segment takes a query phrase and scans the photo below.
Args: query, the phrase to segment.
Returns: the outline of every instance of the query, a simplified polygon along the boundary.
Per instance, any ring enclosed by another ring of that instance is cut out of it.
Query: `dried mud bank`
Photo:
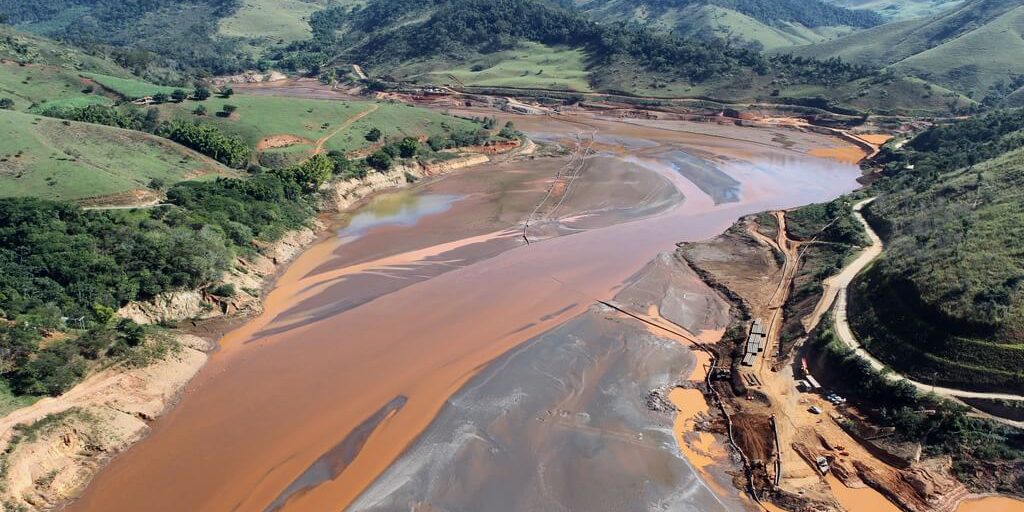
[[[42,510],[56,508],[78,495],[105,463],[147,435],[152,421],[174,406],[184,388],[206,363],[217,343],[191,334],[174,333],[175,342],[165,356],[142,368],[115,367],[94,374],[60,397],[42,399],[31,406],[14,411],[0,420],[0,500],[5,510],[17,510],[19,506]],[[141,324],[234,318],[256,315],[262,311],[264,290],[282,268],[318,238],[327,226],[322,220],[315,220],[311,226],[290,232],[276,242],[260,247],[256,257],[238,259],[221,281],[234,285],[237,294],[229,298],[217,297],[197,289],[168,293],[146,302],[131,303],[118,311],[119,315]],[[440,176],[464,168],[489,162],[488,155],[470,154],[433,164],[398,166],[386,173],[374,173],[365,179],[333,182],[324,187],[319,207],[322,213],[339,213],[351,209],[373,194],[403,187],[422,179]],[[217,335],[223,328],[213,328],[212,333]]]
[[[721,442],[712,434],[695,431],[695,424],[710,421],[699,391],[681,388],[688,376],[702,374],[704,361],[689,344],[609,307],[594,305],[575,318],[501,356],[459,390],[416,442],[351,505],[350,510],[382,511],[421,507],[444,510],[579,510],[602,511],[691,510],[740,510],[748,506],[738,493],[728,491],[731,465]],[[661,315],[696,333],[720,333],[728,318],[728,306],[681,262],[669,254],[662,254],[632,279],[613,299],[619,308],[637,312],[677,329]]]

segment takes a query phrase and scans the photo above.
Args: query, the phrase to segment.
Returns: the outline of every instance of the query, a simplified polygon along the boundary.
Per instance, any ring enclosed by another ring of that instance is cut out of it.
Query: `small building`
[[[744,366],[752,367],[756,359],[756,353],[748,352],[742,360],[741,364]]]
[[[809,374],[805,376],[805,379],[813,390],[818,390],[822,387],[814,377]]]

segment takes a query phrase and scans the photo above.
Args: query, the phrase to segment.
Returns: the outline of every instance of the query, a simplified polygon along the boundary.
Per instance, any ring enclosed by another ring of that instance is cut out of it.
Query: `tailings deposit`
[[[417,507],[448,510],[558,510],[739,509],[745,506],[725,476],[696,471],[682,456],[672,432],[673,416],[651,412],[643,403],[650,390],[692,373],[696,358],[691,349],[595,302],[614,300],[640,313],[652,313],[695,334],[722,332],[728,307],[684,266],[667,254],[677,242],[705,239],[721,232],[741,215],[829,200],[856,188],[857,167],[807,155],[808,150],[842,144],[824,136],[791,131],[668,121],[644,121],[568,115],[556,117],[516,117],[515,124],[554,155],[481,166],[374,198],[355,211],[335,218],[331,231],[290,265],[266,296],[264,313],[222,339],[219,350],[186,390],[178,406],[154,423],[151,434],[102,470],[71,510],[134,511],[406,510]]]

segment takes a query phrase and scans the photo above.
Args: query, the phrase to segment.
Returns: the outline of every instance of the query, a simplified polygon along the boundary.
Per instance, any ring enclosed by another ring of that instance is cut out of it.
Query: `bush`
[[[412,158],[417,154],[421,145],[418,139],[411,137],[405,137],[398,145],[398,153],[401,158]]]
[[[384,172],[390,169],[392,165],[392,157],[386,152],[382,150],[378,150],[370,155],[366,159],[366,163],[371,167],[379,172]]]
[[[236,292],[235,286],[230,283],[222,283],[208,290],[209,293],[214,296],[219,297],[229,298],[234,296]]]
[[[77,107],[53,107],[42,110],[41,114],[50,117],[103,125],[135,130],[142,130],[146,120],[139,110],[123,110],[101,105],[88,105]]]
[[[375,142],[379,141],[382,137],[382,131],[375,127],[369,130],[365,135],[365,139],[371,142]]]

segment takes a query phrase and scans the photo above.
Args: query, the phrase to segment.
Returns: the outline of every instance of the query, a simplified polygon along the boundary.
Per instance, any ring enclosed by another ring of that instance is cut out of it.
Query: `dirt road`
[[[878,372],[887,367],[862,347],[851,330],[848,320],[847,299],[847,287],[856,275],[865,268],[882,252],[883,245],[882,241],[860,213],[861,209],[876,198],[871,198],[855,204],[853,208],[855,217],[864,227],[871,240],[871,245],[866,249],[849,265],[836,275],[825,281],[825,291],[821,300],[810,318],[811,328],[818,322],[830,303],[835,299],[834,320],[835,331],[840,340],[871,364]],[[927,393],[931,392],[946,397],[1022,401],[1024,396],[1020,395],[1000,393],[977,392],[934,386],[912,380],[896,372],[889,372],[890,379],[904,379],[921,391]],[[1024,422],[1011,421],[993,417],[993,419],[1018,427],[1024,427]]]
[[[823,291],[822,296],[812,313],[806,317],[802,321],[806,331],[811,332],[818,324],[823,316],[833,305],[839,292],[847,287],[854,277],[881,253],[883,246],[882,241],[873,230],[864,223],[868,235],[871,241],[871,245],[864,249],[853,262],[852,262],[839,273],[828,278],[823,281]],[[854,204],[853,209],[857,218],[863,220],[859,213],[862,208],[876,199],[873,197]]]
[[[357,121],[375,112],[380,107],[376,104],[372,104],[369,109],[353,116],[344,122],[328,134],[316,141],[313,153],[315,155],[322,153],[324,146],[330,139],[351,126]]]

